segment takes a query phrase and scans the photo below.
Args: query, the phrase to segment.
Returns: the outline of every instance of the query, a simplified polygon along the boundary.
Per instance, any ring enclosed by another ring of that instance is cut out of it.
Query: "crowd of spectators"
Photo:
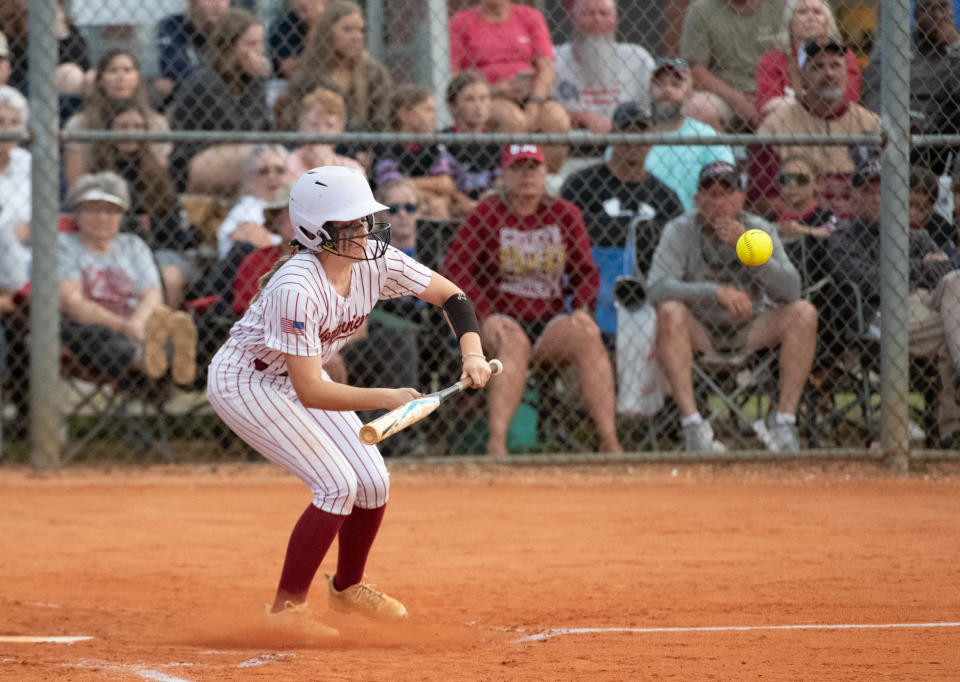
[[[527,366],[573,366],[602,450],[620,450],[614,419],[614,376],[608,356],[616,317],[603,291],[615,273],[592,257],[623,221],[650,212],[634,260],[659,319],[655,353],[681,413],[685,447],[698,451],[720,447],[695,404],[690,370],[694,351],[780,347],[780,395],[767,427],[773,450],[797,448],[795,417],[821,329],[832,325],[820,298],[816,309],[800,293],[809,283],[844,274],[875,306],[878,283],[876,156],[859,157],[846,146],[617,144],[579,164],[568,146],[493,145],[482,140],[482,133],[654,132],[667,137],[713,137],[722,132],[753,132],[765,136],[879,133],[881,49],[860,56],[843,43],[835,14],[827,0],[695,0],[685,4],[676,44],[659,54],[620,39],[625,4],[610,0],[564,0],[560,3],[569,39],[556,46],[544,14],[523,2],[481,0],[449,15],[450,81],[426,87],[376,59],[367,48],[365,9],[351,0],[288,0],[269,22],[223,0],[187,0],[184,12],[165,17],[154,27],[159,69],[144,68],[134,44],[108,49],[92,64],[89,46],[61,1],[57,9],[58,65],[56,74],[63,130],[289,131],[336,136],[349,132],[433,133],[443,105],[461,142],[442,144],[312,143],[283,147],[210,142],[64,144],[61,210],[76,215],[77,230],[62,238],[63,259],[74,267],[64,278],[65,345],[73,351],[95,338],[106,351],[89,362],[138,366],[156,378],[169,360],[186,385],[185,351],[167,350],[168,339],[188,340],[176,313],[189,298],[213,293],[242,306],[252,282],[280,256],[290,235],[281,213],[290,182],[311,167],[340,164],[365,172],[389,212],[377,218],[393,223],[393,244],[414,255],[421,240],[417,226],[451,222],[458,226],[441,267],[477,301],[487,353],[500,355],[508,371],[490,387],[488,453],[505,454],[507,429],[522,397]],[[915,149],[911,172],[911,280],[922,316],[911,322],[911,352],[942,355],[942,410],[955,408],[960,396],[959,209],[957,146]],[[915,132],[960,134],[960,35],[950,0],[917,0],[910,44],[911,114]],[[11,263],[0,283],[0,313],[8,310],[30,264],[30,151],[14,142],[0,141],[0,250]],[[383,322],[409,313],[404,301],[381,307],[337,372],[416,384],[417,361],[390,375],[389,353],[419,358],[416,333]],[[28,123],[27,0],[11,0],[0,7],[0,130],[23,131]],[[743,229],[766,229],[774,239],[774,258],[761,270],[739,266],[732,248]],[[225,218],[205,233],[184,210],[186,193],[230,203]],[[91,298],[87,278],[106,283],[105,298]],[[197,257],[197,246],[216,242],[214,262]],[[942,419],[941,433],[956,431],[960,420]],[[162,321],[146,322],[159,305]],[[149,261],[145,276],[128,276]],[[600,326],[598,305],[610,308]],[[97,229],[111,237],[87,238]]]

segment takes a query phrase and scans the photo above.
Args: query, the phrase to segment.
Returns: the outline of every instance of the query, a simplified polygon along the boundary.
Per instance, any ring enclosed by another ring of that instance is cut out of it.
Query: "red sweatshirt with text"
[[[499,196],[490,196],[480,202],[467,217],[447,251],[444,263],[444,274],[459,286],[474,303],[480,319],[495,313],[502,313],[521,321],[546,321],[565,311],[565,296],[571,294],[573,309],[594,305],[598,292],[600,275],[591,253],[589,240],[581,212],[574,204],[562,199],[545,198],[533,214],[523,217],[513,214]]]

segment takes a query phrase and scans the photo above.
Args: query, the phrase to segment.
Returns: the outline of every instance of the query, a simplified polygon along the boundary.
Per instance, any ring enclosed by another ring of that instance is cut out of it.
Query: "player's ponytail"
[[[259,278],[257,291],[251,299],[250,305],[256,302],[263,290],[277,271],[294,255],[305,249],[298,241],[295,240],[291,241],[291,251],[278,259],[274,264],[271,269]]]

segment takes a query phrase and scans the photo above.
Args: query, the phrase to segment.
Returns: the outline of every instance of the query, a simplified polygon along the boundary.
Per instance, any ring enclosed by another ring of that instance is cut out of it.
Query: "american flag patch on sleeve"
[[[303,335],[305,334],[305,322],[291,319],[282,316],[281,321],[281,332],[286,334]]]

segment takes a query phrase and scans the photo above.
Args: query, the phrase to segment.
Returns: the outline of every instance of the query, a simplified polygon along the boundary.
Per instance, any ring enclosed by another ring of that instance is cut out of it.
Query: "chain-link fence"
[[[316,165],[346,166],[365,173],[385,210],[375,220],[391,223],[391,245],[449,278],[475,301],[486,351],[507,368],[487,389],[449,401],[433,416],[381,444],[386,456],[500,453],[691,452],[710,457],[725,451],[882,453],[902,460],[911,449],[954,449],[960,424],[960,273],[957,148],[960,142],[960,34],[951,1],[763,0],[664,0],[658,3],[564,0],[523,4],[500,0],[288,1],[171,0],[145,5],[122,0],[17,1],[0,10],[0,80],[0,228],[6,351],[3,390],[4,456],[47,466],[80,458],[210,460],[254,455],[213,412],[205,396],[207,367],[239,319],[266,326],[258,282],[290,251],[295,232],[286,209],[292,181]],[[333,379],[359,386],[408,386],[435,391],[460,377],[460,351],[439,309],[408,295],[380,302],[369,314],[339,311],[320,331],[324,367]],[[746,266],[737,256],[741,232],[767,232],[773,253],[763,265]],[[311,321],[292,318],[285,333],[302,336]],[[261,333],[260,358],[282,349]],[[357,279],[335,293],[341,303],[356,295]]]

